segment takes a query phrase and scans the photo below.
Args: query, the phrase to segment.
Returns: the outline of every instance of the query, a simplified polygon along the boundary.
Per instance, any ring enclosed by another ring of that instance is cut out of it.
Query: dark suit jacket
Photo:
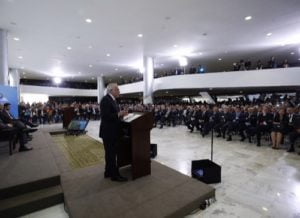
[[[101,120],[100,131],[99,136],[102,138],[106,137],[105,138],[113,140],[117,140],[120,130],[120,120],[118,116],[119,109],[117,104],[108,93],[107,95],[103,97],[100,103],[100,114]]]
[[[10,116],[6,110],[2,110],[0,113],[0,117],[4,123],[12,123],[12,121],[13,121],[11,117],[13,115]]]

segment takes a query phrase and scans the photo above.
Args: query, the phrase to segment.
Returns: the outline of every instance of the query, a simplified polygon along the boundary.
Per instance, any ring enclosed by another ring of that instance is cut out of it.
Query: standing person
[[[104,178],[109,178],[110,177],[112,181],[117,181],[122,182],[127,181],[127,178],[121,176],[117,164],[117,157],[118,141],[120,130],[120,120],[129,113],[126,111],[120,111],[120,110],[115,99],[119,97],[120,93],[117,83],[110,83],[107,87],[107,95],[103,97],[100,103],[101,118],[100,133],[99,135],[103,140],[105,151],[105,169]]]

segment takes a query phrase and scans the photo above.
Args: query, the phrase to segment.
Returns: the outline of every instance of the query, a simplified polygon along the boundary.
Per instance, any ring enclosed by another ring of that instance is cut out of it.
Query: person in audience
[[[247,59],[246,63],[245,61],[245,66],[246,70],[250,70],[251,68],[252,63],[251,63],[250,59]]]
[[[262,70],[263,69],[263,65],[261,61],[262,60],[259,60],[257,61],[256,70]]]
[[[282,141],[283,137],[284,134],[286,133],[288,124],[288,118],[286,115],[285,110],[284,108],[280,108],[278,113],[275,113],[274,119],[273,120],[271,133],[272,147],[274,149],[279,149],[279,147]]]
[[[269,61],[268,64],[268,68],[277,68],[277,64],[276,60],[274,56],[272,56]]]
[[[288,152],[295,152],[295,146],[294,146],[297,139],[298,137],[299,139],[300,133],[300,114],[295,114],[293,120],[293,126],[292,130],[289,134],[289,137],[290,145],[287,151]],[[300,151],[298,154],[300,155]]]
[[[283,68],[288,68],[289,66],[288,60],[286,59],[285,59],[282,65]]]
[[[273,121],[273,116],[270,112],[270,110],[268,106],[266,105],[264,105],[262,109],[262,112],[259,113],[258,116],[257,133],[256,131],[257,139],[257,146],[261,146],[261,135],[265,133],[269,134],[271,130]]]
[[[239,71],[245,71],[246,69],[245,63],[243,59],[241,59],[239,63]]]

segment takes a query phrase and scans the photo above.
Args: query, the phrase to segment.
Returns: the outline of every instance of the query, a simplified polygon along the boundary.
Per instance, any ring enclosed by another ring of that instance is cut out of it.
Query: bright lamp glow
[[[62,79],[58,77],[54,77],[56,78],[53,78],[53,82],[56,84],[60,84],[62,81]]]
[[[182,56],[181,56],[177,57],[177,58],[180,66],[183,67],[188,65],[188,61],[186,57]]]

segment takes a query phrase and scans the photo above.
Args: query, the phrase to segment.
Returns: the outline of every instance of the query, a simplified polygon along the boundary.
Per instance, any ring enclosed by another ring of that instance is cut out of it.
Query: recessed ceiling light
[[[268,208],[264,207],[262,207],[262,210],[267,211],[268,211]]]
[[[105,55],[108,57],[112,56],[108,53]]]
[[[23,56],[18,56],[18,59],[23,59]]]
[[[140,38],[144,37],[143,36],[143,34],[138,34],[137,36]]]
[[[161,66],[164,66],[164,64],[161,64]]]
[[[300,61],[300,58],[297,59]]]
[[[118,71],[118,68],[115,68],[115,71]]]
[[[267,33],[266,36],[268,36],[268,37],[272,35],[271,31],[270,33]]]
[[[175,48],[179,46],[176,44],[173,45],[174,49]]]
[[[68,45],[67,50],[71,50],[73,48],[69,46]]]
[[[21,39],[17,37],[12,38],[16,41],[19,41]]]
[[[24,75],[27,73],[23,72],[23,76]]]
[[[96,78],[92,77],[92,81],[93,80]]]
[[[21,69],[24,69],[24,66],[22,66]]]
[[[24,79],[26,79],[26,76],[23,76]]]
[[[89,45],[88,48],[91,49],[94,47],[91,45]]]
[[[293,55],[296,53],[292,52],[289,54]]]
[[[78,72],[78,74],[81,74],[81,72]]]
[[[252,16],[246,16],[244,19],[247,21],[252,19]]]
[[[90,64],[89,67],[92,68],[94,66]]]
[[[85,20],[87,23],[92,23],[92,19],[88,18]]]
[[[222,58],[218,58],[219,61],[222,61]]]
[[[119,77],[122,78],[122,76]]]

